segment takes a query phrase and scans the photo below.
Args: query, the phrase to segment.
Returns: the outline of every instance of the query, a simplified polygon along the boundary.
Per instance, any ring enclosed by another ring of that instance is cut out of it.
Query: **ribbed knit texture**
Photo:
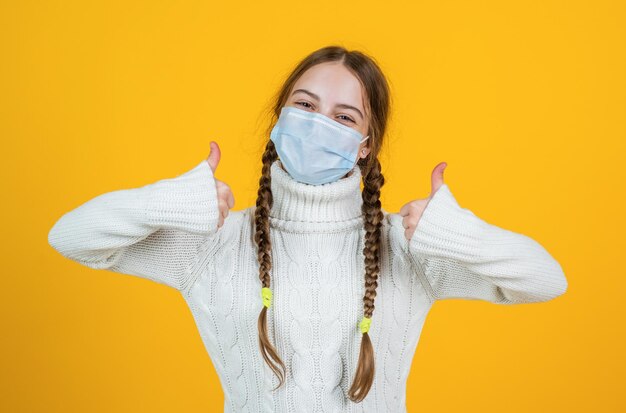
[[[275,162],[271,165],[273,204],[270,218],[273,267],[271,271],[272,304],[268,313],[268,332],[287,367],[286,383],[275,392],[271,391],[279,382],[263,360],[258,345],[257,321],[262,305],[256,247],[254,243],[254,206],[239,211],[231,210],[222,227],[217,229],[219,215],[215,182],[209,164],[204,159],[196,167],[178,176],[138,188],[113,191],[94,198],[61,216],[49,232],[48,242],[62,255],[89,267],[138,276],[176,288],[187,302],[225,393],[224,412],[406,412],[406,381],[425,318],[435,300],[450,298],[480,299],[499,304],[545,302],[566,292],[567,282],[561,267],[541,245],[529,237],[487,224],[470,211],[459,206],[446,184],[440,187],[426,207],[411,240],[405,239],[401,216],[383,211],[385,216],[381,242],[380,271],[370,334],[374,348],[376,368],[374,385],[362,403],[352,403],[346,396],[355,372],[361,339],[358,324],[363,315],[364,275],[364,231],[361,210],[360,171],[357,166],[349,177],[317,187],[296,181]]]

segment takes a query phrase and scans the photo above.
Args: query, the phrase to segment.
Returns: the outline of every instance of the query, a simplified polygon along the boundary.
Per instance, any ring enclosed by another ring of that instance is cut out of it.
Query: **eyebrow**
[[[337,104],[336,107],[348,109],[351,109],[357,112],[362,119],[363,119],[363,115],[361,111],[357,108],[353,106],[346,104],[340,103],[342,104]],[[319,101],[320,100],[319,96],[305,89],[298,89],[293,91],[292,95],[293,95],[298,92],[302,92],[307,94],[311,96],[313,98]]]

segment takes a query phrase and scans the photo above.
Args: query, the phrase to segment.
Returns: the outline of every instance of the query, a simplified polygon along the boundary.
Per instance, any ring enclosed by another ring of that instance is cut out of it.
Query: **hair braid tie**
[[[370,328],[371,322],[372,321],[371,318],[365,317],[363,317],[363,318],[359,324],[360,329],[363,334],[368,332]]]
[[[271,306],[272,296],[272,292],[270,288],[266,287],[263,287],[261,293],[263,304],[264,306],[269,308]]]

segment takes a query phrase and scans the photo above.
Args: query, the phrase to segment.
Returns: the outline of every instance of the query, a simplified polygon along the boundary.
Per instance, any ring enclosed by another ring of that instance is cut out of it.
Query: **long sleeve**
[[[118,190],[99,195],[61,216],[48,233],[48,243],[62,255],[83,265],[96,269],[105,269],[116,272],[143,277],[180,290],[186,287],[190,279],[189,266],[195,257],[201,244],[215,239],[219,215],[216,186],[212,171],[205,159],[196,166],[181,175],[136,188]]]
[[[500,304],[530,303],[548,301],[565,293],[568,284],[560,264],[536,241],[525,235],[510,231],[485,222],[468,209],[460,207],[445,183],[437,191],[426,207],[409,242],[408,250],[415,262],[421,266],[435,299],[457,298],[478,299]]]

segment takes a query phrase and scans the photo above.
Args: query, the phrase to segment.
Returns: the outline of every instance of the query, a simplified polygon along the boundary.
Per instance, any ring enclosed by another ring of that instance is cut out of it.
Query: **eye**
[[[352,123],[356,123],[355,122],[353,119],[346,115],[340,115],[338,116],[343,116],[346,118],[341,120],[346,120]]]
[[[294,102],[298,105],[299,105],[303,106],[307,108],[311,108],[311,107],[310,103],[304,101],[300,101],[298,102]]]

